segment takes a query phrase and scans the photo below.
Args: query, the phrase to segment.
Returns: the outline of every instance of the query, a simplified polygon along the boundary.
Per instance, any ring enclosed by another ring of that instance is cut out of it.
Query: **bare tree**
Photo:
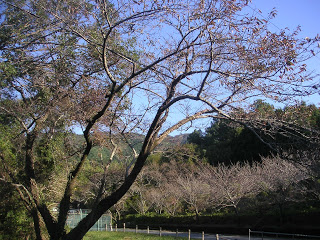
[[[126,194],[109,210],[111,210],[113,219],[117,222],[120,221],[123,214],[127,209],[126,202],[130,196],[128,195],[130,194]]]
[[[167,194],[168,180],[161,170],[161,165],[160,165],[153,163],[148,165],[144,168],[148,169],[149,175],[152,176],[152,182],[151,186],[148,191],[148,198],[151,203],[152,207],[153,210],[160,214],[165,210],[166,201],[168,200],[167,198]]]
[[[166,213],[167,213],[171,216],[175,216],[176,214],[181,212],[182,208],[182,197],[183,195],[181,189],[175,182],[176,181],[169,181],[171,182],[166,182],[162,187],[161,195],[162,199],[163,207]]]
[[[300,190],[303,186],[298,184],[310,177],[308,169],[303,166],[303,165],[286,160],[282,159],[278,156],[274,156],[276,157],[263,158],[263,161],[261,165],[260,177],[261,185],[261,190],[266,191],[270,194],[272,201],[278,207],[280,215],[280,220],[283,224],[284,212],[284,207],[287,202],[298,201],[297,196],[299,196]]]
[[[315,148],[314,151],[304,152],[305,153],[301,156],[301,163],[305,168],[309,170],[310,180],[310,184],[305,187],[304,191],[308,196],[308,197],[312,196],[311,198],[315,199],[319,201],[320,199],[320,180],[319,182],[320,176],[320,167],[319,152]]]
[[[242,119],[228,114],[233,109],[248,104],[252,98],[261,97],[279,101],[286,101],[294,96],[312,94],[317,85],[301,61],[318,53],[309,51],[317,42],[318,38],[301,40],[296,39],[297,32],[290,33],[285,31],[274,33],[268,30],[268,24],[274,13],[265,19],[242,11],[248,4],[248,0],[166,1],[107,1],[101,0],[93,2],[84,0],[62,2],[39,0],[35,1],[1,1],[4,19],[1,24],[1,31],[8,33],[1,43],[3,85],[1,85],[1,96],[10,102],[2,102],[1,110],[15,119],[24,142],[24,165],[26,180],[18,189],[35,214],[35,225],[39,225],[39,215],[44,222],[51,239],[81,239],[102,214],[119,201],[127,192],[137,177],[151,152],[172,132],[184,126],[189,128],[196,119],[211,118],[226,118],[246,124]],[[65,225],[76,182],[93,147],[95,136],[99,130],[104,131],[113,142],[111,152],[115,152],[117,135],[133,132],[145,133],[142,147],[135,155],[134,162],[122,184],[111,194],[103,195],[104,182],[102,177],[93,209],[73,230],[66,234]],[[74,126],[75,122],[82,127],[85,144],[78,159],[72,167],[68,175],[63,196],[60,201],[58,218],[53,217],[41,194],[37,177],[35,146],[42,133],[49,139],[64,126]],[[7,172],[3,172],[1,180],[15,184],[19,181]],[[37,238],[42,239],[41,229],[37,228]],[[1,154],[1,161],[6,162],[7,157]]]
[[[206,166],[203,171],[208,173],[203,177],[206,177],[211,189],[211,193],[214,197],[213,201],[218,209],[219,208],[232,207],[235,211],[238,216],[239,212],[238,207],[240,201],[245,197],[249,196],[253,196],[259,192],[259,175],[257,174],[256,167],[248,164],[242,164],[238,163],[230,166],[226,166],[222,164],[216,167],[210,166]]]
[[[204,181],[199,170],[196,166],[189,166],[181,164],[180,169],[176,178],[176,183],[179,187],[182,195],[182,200],[188,204],[191,210],[195,212],[197,220],[198,220],[200,212],[204,210],[211,205],[209,200],[211,192],[210,191],[210,187],[208,183]]]
[[[140,173],[132,187],[130,188],[129,193],[132,197],[132,201],[130,201],[130,206],[134,209],[140,214],[145,214],[152,206],[152,201],[150,201],[150,195],[149,191],[153,186],[152,182],[153,178],[147,168],[144,168]]]

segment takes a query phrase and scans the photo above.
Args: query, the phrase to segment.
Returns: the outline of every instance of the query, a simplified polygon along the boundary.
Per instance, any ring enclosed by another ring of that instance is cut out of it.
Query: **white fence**
[[[88,215],[88,213],[92,210],[86,209],[73,209],[69,211],[66,224],[68,227],[73,228],[86,216]],[[110,228],[112,224],[112,219],[111,214],[103,214],[95,224],[91,227],[90,231],[106,231],[111,230]]]

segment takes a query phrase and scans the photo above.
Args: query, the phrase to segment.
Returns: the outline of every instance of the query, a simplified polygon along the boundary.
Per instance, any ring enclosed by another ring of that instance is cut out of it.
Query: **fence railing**
[[[274,232],[256,231],[251,231],[253,230],[249,229],[249,240],[252,240],[252,235],[258,235],[258,238],[262,240],[267,237],[274,237],[277,239],[282,237],[296,240],[309,239],[320,239],[320,236],[311,235],[299,234],[280,233]],[[257,236],[254,238],[257,239]]]
[[[126,224],[124,222],[123,225],[119,227],[116,223],[113,227],[109,227],[107,228],[112,230],[111,231],[131,232],[147,234],[151,234],[161,236],[159,237],[166,236],[176,237],[184,238],[189,240],[195,238],[205,240],[205,239],[216,240],[231,240],[231,238],[229,238],[222,236],[218,234],[205,233],[203,230],[200,234],[200,232],[192,232],[190,228],[188,231],[179,231],[177,228],[176,231],[167,231],[162,229],[162,227],[152,229],[148,226],[145,228],[139,228],[137,224],[134,228],[127,228]]]
[[[149,226],[145,229],[139,229],[137,224],[134,229],[132,228],[127,228],[125,223],[119,228],[117,224],[113,225],[111,219],[111,215],[106,214],[106,215],[101,217],[97,223],[89,230],[102,231],[121,231],[125,232],[128,231],[137,233],[156,234],[160,236],[164,235],[168,235],[168,231],[164,231],[161,227],[151,230]],[[283,239],[306,240],[313,240],[318,239],[320,240],[320,236],[300,234],[280,233],[275,232],[255,231],[249,229],[248,239],[251,240]],[[198,233],[191,233],[190,229],[186,232],[179,232],[177,228],[175,232],[170,232],[170,236],[181,237],[185,237],[189,240],[191,239],[191,234],[198,234],[197,238],[205,239],[224,240],[230,240],[231,238],[227,237],[217,234],[205,234],[204,232]],[[88,214],[88,211],[84,210],[80,210],[80,212],[71,212],[68,216],[67,225],[72,228],[77,225],[80,220]],[[200,233],[202,235],[199,237]]]
[[[91,210],[89,209],[71,209],[68,214],[66,225],[71,228],[74,228],[82,219],[88,215]],[[108,228],[108,227],[112,226],[112,219],[111,214],[103,214],[98,220],[91,228],[90,231],[107,231],[112,229]]]
[[[146,229],[138,229],[138,225],[135,226],[135,228],[127,228],[125,223],[119,228],[117,224],[107,227],[106,225],[106,230],[109,229],[112,231],[121,231],[126,232],[126,231],[130,232],[150,234],[157,234],[158,236],[162,236],[167,235],[175,237],[181,237],[185,238],[189,240],[195,237],[191,235],[196,234],[195,238],[201,239],[203,240],[207,239],[222,240],[228,240],[235,239],[232,237],[227,237],[222,235],[216,234],[212,234],[210,233],[206,235],[204,231],[200,233],[198,232],[194,232],[192,233],[190,229],[186,232],[179,232],[178,229],[174,232],[169,231],[165,231],[160,227],[157,229],[152,229],[152,231],[148,225]],[[318,239],[320,240],[320,236],[300,234],[280,233],[275,232],[255,231],[249,229],[249,233],[248,238],[245,236],[240,237],[239,239],[260,240],[288,239],[301,240],[313,240]]]

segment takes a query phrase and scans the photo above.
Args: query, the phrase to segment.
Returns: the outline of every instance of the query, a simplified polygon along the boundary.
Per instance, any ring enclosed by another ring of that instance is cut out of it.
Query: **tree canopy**
[[[276,33],[268,30],[268,23],[276,15],[273,11],[265,19],[247,11],[248,0],[160,1],[127,0],[123,1],[87,0],[52,1],[44,0],[14,0],[1,2],[0,50],[1,54],[0,71],[1,79],[1,124],[4,137],[1,141],[1,180],[12,185],[18,192],[28,210],[32,213],[37,239],[44,239],[46,234],[52,239],[81,239],[102,214],[115,204],[129,189],[137,177],[151,152],[171,133],[179,128],[191,126],[195,120],[204,118],[225,119],[243,124],[253,130],[262,129],[266,122],[261,116],[253,114],[246,120],[241,113],[232,116],[236,109],[249,107],[251,100],[260,97],[283,102],[289,101],[296,96],[312,95],[319,86],[318,80],[303,62],[318,52],[317,45],[320,38],[297,39],[298,30],[291,33],[285,30]],[[98,142],[110,148],[110,159],[102,161],[104,172],[99,180],[99,190],[95,193],[93,210],[73,229],[67,233],[65,227],[68,213],[77,182],[92,149]],[[120,141],[126,143],[132,151],[130,160],[122,180],[112,193],[106,191],[105,177],[115,154],[119,154],[118,147]],[[57,217],[49,211],[49,203],[45,197],[44,183],[60,184],[59,213]],[[83,130],[83,145],[72,149],[68,143],[68,132],[75,126]],[[143,143],[139,149],[127,140],[132,132],[143,134]],[[288,125],[287,132],[296,133],[294,126]],[[56,169],[61,166],[65,173],[58,176]]]
[[[315,146],[306,138],[300,138],[297,136],[291,136],[295,133],[287,130],[285,124],[272,131],[268,132],[272,125],[268,126],[270,120],[295,125],[315,131],[319,130],[319,117],[320,109],[314,105],[308,105],[304,102],[283,108],[276,108],[272,105],[260,100],[256,100],[245,115],[245,118],[249,118],[252,114],[257,115],[264,121],[266,126],[256,130],[260,132],[258,137],[252,130],[241,125],[225,119],[220,119],[216,121],[212,122],[211,126],[204,131],[196,130],[188,136],[188,142],[196,145],[199,154],[204,156],[209,163],[216,165],[220,163],[229,164],[240,162],[246,162],[261,161],[261,157],[270,156],[276,154],[281,154],[287,157],[294,152],[293,150],[301,150]],[[260,141],[259,137],[261,137],[267,142]],[[278,153],[275,149],[279,149]]]

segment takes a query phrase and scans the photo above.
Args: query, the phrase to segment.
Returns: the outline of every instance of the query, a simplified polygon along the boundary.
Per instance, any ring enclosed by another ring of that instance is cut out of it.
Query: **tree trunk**
[[[238,227],[240,224],[240,220],[239,211],[236,205],[233,206],[233,207],[235,211],[236,215],[237,223]]]
[[[33,217],[34,228],[36,236],[36,240],[45,240],[49,239],[49,237],[45,231],[44,231],[46,227],[37,209],[33,208],[31,211],[32,219]]]
[[[280,225],[283,225],[284,223],[284,213],[283,204],[279,203],[278,205],[279,209],[280,221]]]
[[[41,232],[40,223],[40,221],[38,213],[36,209],[32,209],[31,211],[32,219],[33,217],[34,228],[36,236],[36,240],[43,240]]]
[[[195,209],[196,217],[196,223],[199,223],[199,212],[197,208]]]
[[[130,188],[143,167],[144,163],[148,156],[150,152],[141,152],[138,158],[134,167],[129,175],[124,182],[121,187],[109,196],[101,200],[84,219],[81,220],[78,225],[67,234],[61,239],[72,240],[79,240],[83,238],[83,237],[100,217],[109,209],[121,199]]]

